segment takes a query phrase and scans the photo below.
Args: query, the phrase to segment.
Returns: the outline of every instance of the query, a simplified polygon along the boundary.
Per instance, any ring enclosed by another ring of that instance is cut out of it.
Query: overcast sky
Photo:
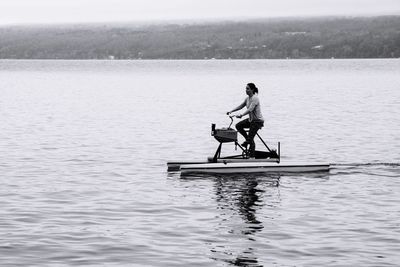
[[[400,15],[400,0],[0,0],[0,25],[18,24],[47,23],[55,24],[60,23],[105,22],[149,21],[190,19],[197,20],[247,18],[263,18],[297,16],[314,16],[337,15],[345,16],[395,15]]]

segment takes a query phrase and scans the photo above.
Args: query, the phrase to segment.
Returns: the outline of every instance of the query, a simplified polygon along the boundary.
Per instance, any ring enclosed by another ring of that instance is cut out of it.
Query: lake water
[[[400,60],[373,59],[367,60],[269,60],[183,61],[0,61],[0,266],[399,266],[400,255]],[[225,128],[230,122],[225,114],[244,99],[246,82],[254,82],[259,88],[265,126],[260,133],[273,148],[281,141],[282,161],[327,162],[333,164],[330,173],[281,175],[261,174],[181,177],[179,173],[166,171],[166,161],[171,160],[202,160],[214,153],[218,145],[210,135],[211,122]]]

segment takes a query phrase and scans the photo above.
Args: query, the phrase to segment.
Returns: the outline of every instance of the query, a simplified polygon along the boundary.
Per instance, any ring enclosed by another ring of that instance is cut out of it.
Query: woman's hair
[[[258,95],[258,89],[255,85],[254,83],[249,83],[246,85],[250,87],[249,88],[254,92],[252,93],[257,93]]]

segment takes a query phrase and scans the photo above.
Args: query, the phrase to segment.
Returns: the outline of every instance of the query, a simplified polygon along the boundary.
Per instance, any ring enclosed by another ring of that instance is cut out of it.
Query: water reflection
[[[235,266],[263,266],[275,257],[268,254],[276,248],[273,244],[274,240],[269,238],[268,234],[275,231],[275,226],[274,222],[280,220],[279,216],[282,214],[280,189],[283,184],[285,189],[294,185],[297,187],[299,183],[306,184],[309,182],[314,183],[316,179],[329,180],[330,174],[326,172],[281,174],[277,173],[229,174],[180,174],[177,172],[168,176],[171,178],[180,176],[181,180],[190,181],[198,186],[198,179],[208,186],[205,187],[213,186],[212,193],[215,199],[217,216],[213,222],[214,224],[212,239],[206,242],[210,252],[209,258],[218,263]]]
[[[271,195],[265,190],[272,189],[274,192],[279,187],[280,175],[269,176],[263,175],[250,175],[245,175],[216,176],[215,185],[216,200],[221,213],[221,220],[220,224],[222,228],[227,227],[232,228],[228,230],[234,240],[230,243],[235,244],[239,244],[240,249],[231,248],[230,245],[225,246],[226,251],[219,251],[213,248],[212,252],[226,254],[222,257],[213,257],[218,261],[222,260],[236,266],[262,266],[254,253],[256,238],[256,234],[261,231],[264,227],[262,220],[257,217],[257,210],[261,209],[264,205],[270,205],[269,200],[266,196]],[[244,243],[246,245],[244,250],[243,248]],[[238,222],[237,217],[241,218]]]

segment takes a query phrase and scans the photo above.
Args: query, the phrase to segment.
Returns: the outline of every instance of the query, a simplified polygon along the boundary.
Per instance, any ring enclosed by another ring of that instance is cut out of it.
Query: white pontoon
[[[182,165],[180,168],[181,173],[244,173],[267,172],[276,172],[293,173],[308,172],[312,172],[329,171],[329,164],[314,164],[294,163],[284,164],[280,163],[264,162],[241,162],[239,163],[217,163],[195,164]]]

